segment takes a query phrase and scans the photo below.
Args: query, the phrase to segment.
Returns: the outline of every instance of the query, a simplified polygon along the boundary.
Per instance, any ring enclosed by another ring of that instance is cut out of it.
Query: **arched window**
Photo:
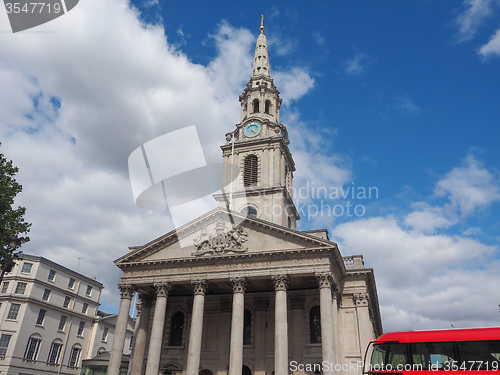
[[[211,370],[207,369],[203,369],[199,371],[199,375],[213,375],[213,372]]]
[[[271,102],[270,100],[266,100],[265,105],[265,113],[268,114],[270,113]]]
[[[244,365],[243,366],[242,371],[242,375],[252,375],[252,373],[249,367],[248,367]]]
[[[250,345],[251,343],[251,314],[250,310],[246,309],[244,311],[244,321],[243,340],[243,344],[246,345]]]
[[[42,340],[42,336],[36,333],[29,337],[25,352],[23,358],[27,360],[33,360],[33,361],[37,359],[38,354]]]
[[[258,177],[258,160],[257,156],[252,154],[253,155],[248,155],[244,160],[244,175],[243,173],[244,186],[253,186],[257,185]]]
[[[182,342],[184,323],[184,314],[181,312],[177,312],[172,316],[170,334],[169,346],[182,346]]]
[[[259,107],[259,101],[258,99],[254,99],[253,102],[253,112],[256,113],[260,112]]]
[[[288,217],[288,228],[291,229],[292,227],[292,221],[290,217]]]
[[[322,342],[321,337],[321,325],[320,306],[317,305],[312,307],[309,314],[310,334],[310,343],[320,343]]]
[[[97,352],[97,356],[98,355],[102,354],[106,352],[106,349],[104,347],[100,347]]]
[[[78,367],[80,359],[82,349],[81,345],[77,344],[76,344],[71,348],[70,357],[68,362],[68,366],[71,367]]]
[[[240,211],[241,213],[242,214],[248,217],[251,217],[256,218],[257,216],[257,212],[256,208],[255,208],[251,206],[246,206]]]

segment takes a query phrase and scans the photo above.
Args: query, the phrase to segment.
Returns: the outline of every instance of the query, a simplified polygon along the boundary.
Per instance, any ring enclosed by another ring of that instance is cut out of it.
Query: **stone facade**
[[[271,78],[265,38],[262,25],[258,36],[252,77],[240,99],[242,107],[241,121],[233,132],[226,134],[227,143],[221,147],[226,168],[223,185],[230,187],[214,198],[220,203],[218,208],[167,234],[131,251],[114,262],[123,272],[121,283],[122,297],[118,321],[126,321],[132,291],[137,291],[142,301],[137,321],[129,373],[135,375],[181,374],[192,375],[260,375],[316,372],[306,365],[325,364],[324,373],[361,373],[361,368],[352,370],[341,365],[361,361],[367,344],[382,332],[377,295],[373,271],[364,267],[362,256],[342,257],[337,244],[329,240],[327,230],[299,232],[295,228],[299,216],[291,197],[294,162],[288,147],[289,141],[285,126],[279,123],[280,98]],[[108,375],[117,375],[123,345],[120,336],[116,334]],[[233,166],[240,170],[238,176],[232,175]]]

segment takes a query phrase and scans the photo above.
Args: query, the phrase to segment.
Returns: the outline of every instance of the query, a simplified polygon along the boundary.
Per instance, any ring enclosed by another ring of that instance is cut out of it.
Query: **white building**
[[[89,278],[42,257],[28,255],[24,254],[10,273],[6,275],[0,288],[0,373],[21,375],[40,374],[68,374],[75,375],[80,373],[82,359],[91,358],[99,352],[110,350],[114,334],[114,315],[107,317],[98,317],[99,299],[103,285],[94,279]],[[125,340],[130,347],[133,324],[130,320]]]
[[[373,269],[365,268],[362,255],[343,257],[336,243],[330,240],[325,229],[301,232],[296,229],[296,222],[300,217],[292,199],[293,175],[295,164],[289,148],[290,141],[286,127],[279,120],[281,99],[271,77],[266,38],[262,26],[257,41],[251,78],[239,99],[241,104],[241,121],[226,136],[226,144],[221,146],[225,174],[222,186],[229,186],[225,193],[217,195],[218,208],[142,246],[133,247],[114,263],[122,270],[121,299],[108,375],[118,375],[125,335],[126,321],[133,291],[138,291],[141,300],[130,366],[130,375],[174,374],[179,375],[283,375],[321,372],[317,365],[326,364],[322,374],[360,374],[362,369],[349,367],[361,361],[367,344],[383,332]]]

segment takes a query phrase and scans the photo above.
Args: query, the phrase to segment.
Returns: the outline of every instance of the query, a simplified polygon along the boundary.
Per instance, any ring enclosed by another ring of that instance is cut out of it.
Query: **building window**
[[[66,295],[63,305],[63,307],[68,308],[70,304],[71,300],[71,297],[67,296]]]
[[[30,274],[32,269],[33,264],[32,263],[24,262],[21,271],[21,273]]]
[[[181,312],[177,312],[172,316],[170,334],[169,346],[182,346],[183,331],[184,325],[184,314]]]
[[[33,361],[37,359],[37,357],[41,342],[42,341],[40,336],[38,335],[34,335],[29,338],[27,346],[23,358],[29,360],[33,360]]]
[[[12,335],[2,334],[0,338],[0,357],[2,357],[6,356],[7,351]]]
[[[27,283],[22,282],[18,282],[16,286],[15,293],[18,294],[24,294],[26,290],[27,284]]]
[[[97,352],[97,356],[98,355],[102,354],[106,352],[106,349],[104,347],[100,347]]]
[[[259,101],[258,99],[254,99],[253,102],[253,112],[256,113],[260,112],[259,109]]]
[[[16,320],[18,316],[20,310],[20,306],[22,305],[18,304],[12,303],[9,310],[7,317],[7,319],[14,320]]]
[[[108,327],[104,327],[104,329],[102,335],[102,341],[105,342],[107,341],[108,335],[109,330]]]
[[[58,364],[59,362],[61,352],[63,344],[60,342],[53,341],[55,342],[52,342],[47,361],[47,363],[52,364]]]
[[[312,307],[309,314],[310,336],[310,343],[320,343],[322,342],[321,335],[321,325],[320,306],[317,305]]]
[[[84,321],[81,321],[79,325],[78,331],[77,332],[77,336],[83,336],[84,331],[85,323]]]
[[[288,228],[290,228],[291,230],[292,226],[292,221],[290,217],[288,217]]]
[[[88,303],[84,303],[82,309],[82,313],[85,314],[86,314],[89,306]]]
[[[251,217],[256,218],[257,216],[257,212],[256,208],[255,208],[251,206],[246,206],[240,211],[241,213],[242,214],[248,217]]]
[[[64,331],[65,325],[67,318],[66,316],[61,316],[58,328],[58,331]]]
[[[258,159],[256,155],[251,154],[247,156],[244,160],[244,173],[243,178],[244,182],[244,186],[253,186],[257,185],[258,179]]]
[[[86,292],[86,296],[90,297],[92,293],[92,286],[88,285],[90,286],[87,286]]]
[[[51,270],[49,271],[48,280],[53,282],[55,279],[56,272],[55,270]]]
[[[44,301],[48,301],[51,294],[51,290],[46,288],[44,291],[42,298]]]
[[[3,282],[1,290],[1,293],[6,293],[9,285],[9,283],[10,282],[7,281]]]
[[[46,312],[46,310],[42,309],[40,309],[36,323],[36,325],[43,325],[44,320]]]
[[[68,287],[69,289],[73,289],[75,284],[75,280],[74,278],[70,278],[68,282]]]
[[[71,367],[77,367],[79,362],[81,351],[81,347],[75,346],[71,349],[71,351],[68,365]]]
[[[251,343],[251,314],[250,310],[246,309],[244,311],[244,321],[243,340],[243,344],[246,345],[250,345]]]

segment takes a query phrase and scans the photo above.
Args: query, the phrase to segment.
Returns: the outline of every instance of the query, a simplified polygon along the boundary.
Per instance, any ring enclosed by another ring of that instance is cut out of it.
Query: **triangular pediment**
[[[179,228],[160,237],[141,247],[134,247],[132,251],[115,261],[118,266],[136,263],[145,263],[210,258],[221,256],[246,256],[261,253],[279,253],[293,251],[300,251],[318,248],[338,248],[335,243],[313,235],[280,226],[266,221],[253,218],[248,218],[236,212],[231,212],[219,207]]]

